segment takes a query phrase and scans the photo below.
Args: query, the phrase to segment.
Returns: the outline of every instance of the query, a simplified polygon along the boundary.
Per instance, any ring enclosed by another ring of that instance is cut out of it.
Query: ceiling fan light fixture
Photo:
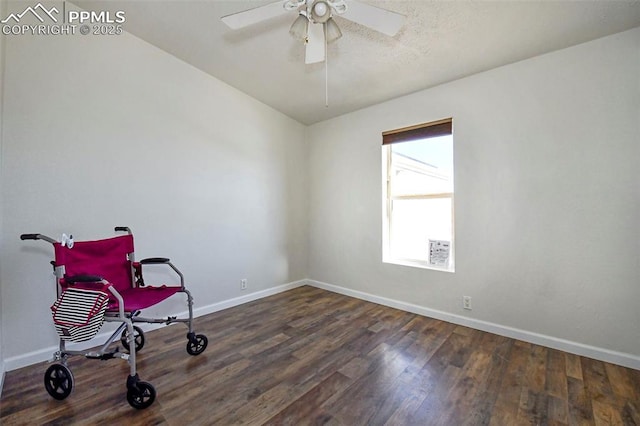
[[[309,20],[304,14],[300,13],[297,18],[292,25],[289,32],[294,38],[300,40],[305,41],[307,37]]]
[[[327,43],[330,43],[342,37],[342,33],[339,27],[333,18],[330,18],[325,25],[325,32]]]
[[[312,20],[316,23],[324,23],[328,21],[331,17],[331,7],[326,0],[315,0],[311,7],[311,16]]]

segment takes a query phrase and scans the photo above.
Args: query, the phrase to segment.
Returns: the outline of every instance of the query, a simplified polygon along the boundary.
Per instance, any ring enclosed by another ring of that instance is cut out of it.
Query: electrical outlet
[[[247,288],[247,279],[241,279],[241,290],[246,290]]]
[[[463,296],[463,309],[468,310],[472,310],[471,301],[471,297],[469,296]]]

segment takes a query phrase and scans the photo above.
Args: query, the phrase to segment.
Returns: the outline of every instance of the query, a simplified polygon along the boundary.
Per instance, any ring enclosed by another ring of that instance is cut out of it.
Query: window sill
[[[455,272],[454,266],[450,266],[446,267],[429,264],[428,262],[424,261],[405,259],[394,259],[384,258],[383,263],[412,267],[437,271],[453,273]]]

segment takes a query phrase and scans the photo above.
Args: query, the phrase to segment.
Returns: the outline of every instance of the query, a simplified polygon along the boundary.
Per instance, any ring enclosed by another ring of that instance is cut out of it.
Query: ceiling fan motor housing
[[[348,9],[345,0],[286,0],[283,5],[284,9],[288,11],[298,10],[299,13],[305,16],[314,23],[325,23],[332,17],[334,13],[339,14],[343,14]]]
[[[314,23],[325,23],[330,19],[331,15],[331,7],[327,1],[323,0],[315,0],[311,7],[311,18]]]

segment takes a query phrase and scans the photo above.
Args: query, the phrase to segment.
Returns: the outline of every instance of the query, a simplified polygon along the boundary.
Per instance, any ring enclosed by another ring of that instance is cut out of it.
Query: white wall
[[[637,173],[640,150],[640,28],[500,68],[397,99],[311,126],[308,131],[310,146],[310,278],[350,293],[399,302],[466,323],[534,339],[540,335],[558,342],[570,341],[570,346],[622,353],[623,361],[640,369],[640,262],[640,187]],[[382,220],[381,131],[453,116],[455,155],[456,270],[455,274],[385,264],[381,262]],[[462,295],[473,297],[473,311],[462,311]]]
[[[5,56],[5,37],[0,34],[0,191],[3,186],[2,175],[3,177],[2,170],[3,159],[2,155],[3,137],[3,119],[4,89],[5,85],[4,78]],[[0,311],[0,395],[2,390],[5,370],[3,351],[2,315]],[[3,0],[0,4],[0,16],[6,16],[7,10],[7,4]],[[2,292],[1,290],[3,286],[2,273],[2,264],[0,261],[0,308],[2,305]],[[2,230],[3,212],[0,207],[0,230]],[[4,248],[2,240],[0,238],[0,253],[4,253]],[[2,205],[0,197],[0,205]]]
[[[3,356],[5,361],[58,344],[48,308],[56,298],[50,264],[52,247],[43,242],[18,240],[21,233],[42,233],[58,238],[64,231],[79,240],[113,236],[113,226],[130,226],[135,233],[137,257],[167,256],[183,271],[198,308],[306,278],[307,257],[307,152],[302,125],[127,33],[117,36],[7,36],[6,53],[4,133],[2,144],[2,218],[0,276],[2,287]],[[248,278],[248,291],[240,291],[240,279]],[[183,303],[168,306],[178,311],[187,309]],[[171,312],[159,309],[164,317]]]

